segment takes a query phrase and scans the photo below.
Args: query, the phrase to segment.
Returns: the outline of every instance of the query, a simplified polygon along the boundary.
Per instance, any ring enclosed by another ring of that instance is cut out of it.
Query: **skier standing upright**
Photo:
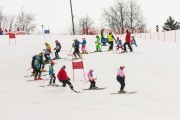
[[[57,40],[54,42],[56,43],[56,47],[53,49],[56,50],[55,53],[55,58],[53,59],[60,59],[59,54],[57,53],[59,53],[61,49],[61,45],[59,41]]]
[[[94,52],[102,52],[101,49],[101,40],[99,36],[96,36],[96,43],[95,41],[96,47],[96,51]]]
[[[96,85],[96,81],[95,83],[96,78],[93,77],[93,70],[89,70],[88,77],[88,78],[90,82],[90,88],[89,89],[97,88]]]
[[[49,67],[49,71],[50,79],[49,85],[54,85],[55,85],[55,81],[56,79],[53,66],[54,66],[54,62],[52,60],[51,63]],[[52,84],[52,83],[53,83],[54,84]]]
[[[109,48],[108,52],[109,51],[113,51],[113,41],[114,39],[117,44],[117,42],[113,35],[111,31],[110,30],[108,37],[108,41],[110,45]]]
[[[117,73],[117,77],[116,78],[119,83],[120,83],[121,87],[120,86],[120,91],[117,92],[121,93],[125,93],[124,89],[125,85],[125,76],[124,71],[123,71],[125,67],[124,66],[120,66],[120,68],[118,68]]]
[[[87,53],[86,48],[86,43],[87,43],[85,38],[82,38],[83,42],[82,40],[82,53]]]
[[[80,51],[79,52],[79,47],[80,43],[77,38],[73,40],[75,41],[74,42],[72,46],[74,49],[73,56],[74,54],[75,59],[77,59],[79,58],[77,57],[81,58]],[[78,54],[78,57],[77,56]]]
[[[127,44],[130,50],[130,52],[133,52],[131,45],[130,41],[131,43],[131,34],[127,28],[126,32],[126,36],[125,40],[126,40],[123,46],[124,46],[124,52],[127,52],[126,46]]]

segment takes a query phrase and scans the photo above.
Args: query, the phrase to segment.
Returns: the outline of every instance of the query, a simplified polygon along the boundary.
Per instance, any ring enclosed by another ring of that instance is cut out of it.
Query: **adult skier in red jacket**
[[[67,86],[65,85],[68,84],[72,91],[73,89],[73,87],[70,81],[70,79],[67,75],[66,71],[65,70],[66,67],[64,65],[60,70],[57,76],[57,78],[58,78],[61,83],[62,81],[63,87]]]
[[[123,46],[124,46],[124,52],[127,52],[126,47],[127,44],[130,50],[130,52],[133,52],[131,45],[131,34],[127,28],[126,33],[126,39],[125,37],[126,40]]]

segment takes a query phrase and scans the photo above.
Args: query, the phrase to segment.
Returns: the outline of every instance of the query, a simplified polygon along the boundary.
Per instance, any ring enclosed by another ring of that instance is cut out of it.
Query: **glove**
[[[53,49],[56,50],[56,48]]]
[[[68,81],[70,81],[70,78],[68,78]]]

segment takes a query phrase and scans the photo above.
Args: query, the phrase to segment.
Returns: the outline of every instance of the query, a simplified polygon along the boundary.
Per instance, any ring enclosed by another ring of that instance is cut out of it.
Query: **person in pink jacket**
[[[96,85],[96,81],[95,83],[96,78],[93,77],[93,70],[89,70],[88,77],[88,78],[90,82],[90,88],[89,89],[97,88]]]
[[[120,66],[120,68],[118,68],[117,73],[117,77],[116,78],[119,83],[120,83],[121,87],[120,86],[120,91],[117,92],[121,93],[125,93],[124,89],[125,85],[125,74],[123,70],[124,70],[125,66]]]

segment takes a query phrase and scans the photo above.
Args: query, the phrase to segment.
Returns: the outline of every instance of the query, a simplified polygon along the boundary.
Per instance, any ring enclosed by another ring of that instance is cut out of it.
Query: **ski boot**
[[[38,80],[42,80],[42,79],[39,75]]]

